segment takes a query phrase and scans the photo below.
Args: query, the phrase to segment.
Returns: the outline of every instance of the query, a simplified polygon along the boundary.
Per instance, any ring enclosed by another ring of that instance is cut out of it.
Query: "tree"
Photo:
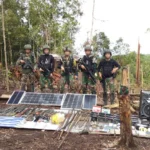
[[[5,30],[6,38],[7,50],[8,64],[11,64],[16,61],[16,60],[18,56],[18,51],[20,51],[25,43],[27,42],[27,38],[28,36],[27,32],[26,32],[28,28],[24,22],[23,19],[24,18],[26,9],[25,10],[24,0],[16,0],[6,1],[7,0],[3,1],[3,5],[5,9],[4,13],[5,15]],[[1,41],[2,37],[0,34],[0,39]],[[1,19],[0,21],[2,21]]]
[[[2,9],[2,27],[3,35],[4,49],[5,62],[6,74],[6,88],[8,93],[9,91],[9,83],[8,74],[8,70],[7,57],[6,47],[6,43],[5,30],[5,24],[4,20],[5,22],[4,18],[5,20],[4,13],[3,0],[2,1],[1,5]]]
[[[128,53],[130,49],[128,48],[130,47],[129,44],[125,43],[124,44],[123,38],[120,37],[116,42],[116,43],[113,49],[115,54],[119,55],[126,54]]]
[[[100,52],[101,55],[103,55],[103,53],[105,50],[110,48],[110,41],[108,37],[106,36],[104,32],[101,32],[97,34],[93,37],[93,41],[92,44],[94,48],[95,53],[96,52]]]
[[[123,38],[119,38],[116,42],[116,43],[113,49],[113,52],[116,56],[117,54],[119,59],[118,60],[121,65],[123,65],[123,61],[120,56],[123,55],[125,55],[129,53],[129,44],[125,43],[124,44]]]
[[[8,64],[16,63],[15,62],[19,54],[18,52],[22,50],[24,45],[30,43],[32,46],[35,53],[42,45],[47,44],[51,47],[52,52],[62,53],[63,46],[68,45],[73,45],[75,38],[74,39],[75,34],[78,30],[78,16],[81,16],[82,14],[80,7],[81,4],[79,0],[65,0],[67,1],[59,0],[31,0],[33,1],[25,0],[14,0],[8,1],[6,0],[2,2],[5,9],[4,13],[5,15],[5,29],[6,41],[6,45],[8,45],[7,50]],[[2,29],[2,18],[0,15],[0,32]],[[0,50],[3,49],[3,43],[0,43]],[[0,35],[0,41],[4,40],[3,39],[2,35]],[[1,52],[0,54],[2,54],[1,58],[4,58],[4,53]]]
[[[124,147],[130,148],[135,147],[135,144],[133,138],[132,132],[131,117],[130,105],[129,94],[129,88],[128,90],[129,83],[128,70],[127,68],[123,68],[122,73],[122,84],[119,95],[119,99],[120,113],[120,122],[121,120],[120,128],[120,132],[121,138],[119,142],[119,146],[120,145]]]
[[[73,45],[74,43],[74,35],[78,30],[78,24],[77,17],[83,14],[81,13],[80,8],[80,4],[78,0],[61,1],[57,0],[46,1],[40,0],[33,0],[29,2],[29,10],[26,18],[27,18],[29,26],[30,26],[29,31],[31,40],[34,40],[36,45],[42,45],[45,43],[51,46],[51,50],[56,52],[61,53],[62,51],[63,46],[68,45]],[[35,18],[38,14],[39,17]]]

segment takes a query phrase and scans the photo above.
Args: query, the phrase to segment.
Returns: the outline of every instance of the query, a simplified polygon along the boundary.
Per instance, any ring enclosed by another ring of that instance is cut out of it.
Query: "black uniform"
[[[98,72],[101,72],[102,74],[103,79],[107,78],[114,77],[114,76],[115,75],[110,72],[114,69],[112,68],[118,67],[116,68],[120,68],[120,66],[114,59],[110,59],[108,62],[106,59],[103,59],[100,63],[98,67]]]
[[[110,101],[112,105],[114,102],[115,97],[114,88],[114,79],[116,75],[117,74],[113,74],[112,71],[115,67],[120,68],[120,66],[115,60],[111,59],[109,60],[103,59],[100,63],[98,67],[98,72],[101,72],[102,74],[102,79],[101,81],[104,93],[103,94],[103,98],[105,105],[107,105],[108,97],[107,95],[108,89],[107,89],[109,86],[110,90]]]
[[[46,54],[48,55],[44,54],[46,55],[42,55],[39,57],[38,66],[39,70],[40,68],[44,71],[42,73],[41,71],[40,81],[41,89],[42,91],[45,87],[45,86],[47,82],[49,88],[52,88],[52,79],[49,78],[51,73],[55,72],[54,71],[54,67],[55,63],[54,58],[52,55]]]

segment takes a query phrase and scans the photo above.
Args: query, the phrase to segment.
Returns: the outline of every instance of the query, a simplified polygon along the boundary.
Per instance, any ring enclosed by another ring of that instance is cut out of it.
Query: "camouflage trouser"
[[[21,90],[29,92],[34,92],[34,83],[35,77],[33,73],[29,73],[27,74],[22,74],[21,83]]]
[[[65,92],[70,92],[74,93],[75,91],[74,77],[75,76],[71,74],[63,75],[62,73],[62,77],[60,83],[60,93],[65,93],[63,92],[67,93]]]
[[[83,73],[82,78],[82,90],[83,94],[89,93],[93,94],[96,94],[96,84],[92,81],[90,77],[87,73]]]
[[[40,76],[40,86],[42,93],[43,91],[43,90],[47,88],[51,90],[52,93],[53,91],[52,79],[49,78],[49,76],[46,76],[41,73]]]
[[[108,94],[107,96],[108,90],[109,88],[110,92],[110,101],[112,105],[114,102],[115,97],[114,88],[114,79],[115,78],[111,77],[109,78],[104,79],[101,83],[102,83],[103,91],[103,100],[105,105],[107,105],[108,99]]]

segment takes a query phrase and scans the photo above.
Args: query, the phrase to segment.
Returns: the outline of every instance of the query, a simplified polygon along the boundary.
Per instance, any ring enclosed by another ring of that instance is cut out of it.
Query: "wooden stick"
[[[71,130],[73,126],[78,115],[78,113],[76,113],[68,129],[67,133],[64,138],[61,142],[59,146],[58,145],[58,150],[60,148],[67,137]]]

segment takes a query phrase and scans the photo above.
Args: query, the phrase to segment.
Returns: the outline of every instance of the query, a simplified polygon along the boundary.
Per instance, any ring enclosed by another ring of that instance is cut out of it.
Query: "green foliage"
[[[119,55],[112,57],[120,63],[122,67],[125,66],[129,66],[130,70],[130,82],[131,86],[133,85],[134,87],[136,80],[135,81],[136,77],[136,60],[137,54],[134,52],[132,52],[126,55],[125,55],[117,56]],[[150,81],[150,66],[149,68],[150,62],[150,55],[145,55],[141,54],[141,67],[143,70],[141,70],[140,74],[141,72],[140,76],[142,75],[142,71],[143,71],[143,76],[144,82],[143,80],[144,86],[143,84],[144,88],[150,88],[149,81],[150,83],[149,79]],[[121,76],[117,77],[120,78],[120,77]]]
[[[25,0],[9,0],[4,1],[5,23],[6,32],[7,52],[8,59],[10,64],[11,60],[11,53],[13,60],[14,64],[19,55],[19,51],[23,50],[23,46],[28,43],[32,45],[34,52],[36,53],[38,48],[41,48],[44,44],[48,44],[51,48],[52,52],[62,53],[62,48],[66,45],[74,45],[74,38],[75,34],[78,30],[78,22],[77,18],[82,15],[80,8],[81,4],[79,0],[36,0],[29,1]],[[3,42],[0,42],[0,50],[3,49]],[[0,31],[2,31],[1,22],[1,14],[0,17]],[[3,41],[2,35],[0,35],[0,41]],[[3,57],[3,52],[0,52],[1,58]]]
[[[93,37],[93,41],[92,44],[94,48],[94,51],[98,53],[100,52],[101,55],[103,55],[103,53],[105,50],[110,48],[110,41],[108,37],[106,36],[104,32],[101,32],[97,34]]]
[[[116,43],[113,49],[115,54],[122,55],[123,54],[127,54],[129,51],[129,44],[125,43],[124,44],[123,38],[120,37],[116,42]]]

